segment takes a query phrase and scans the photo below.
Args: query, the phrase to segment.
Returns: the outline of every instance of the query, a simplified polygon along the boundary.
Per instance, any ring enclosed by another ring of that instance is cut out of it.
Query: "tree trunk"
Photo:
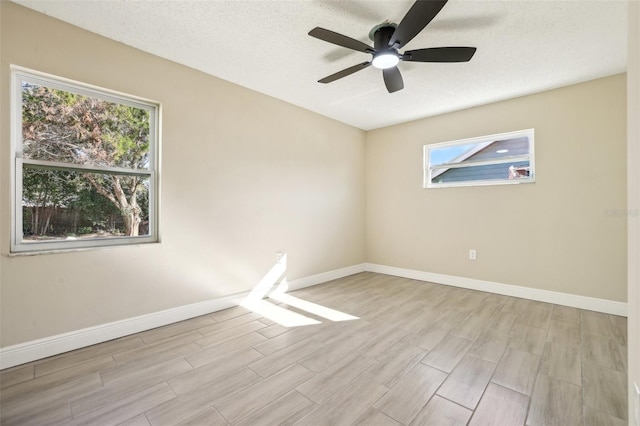
[[[139,226],[141,222],[141,210],[137,204],[133,205],[129,205],[122,213],[124,221],[125,227],[125,232],[126,236],[139,236]]]

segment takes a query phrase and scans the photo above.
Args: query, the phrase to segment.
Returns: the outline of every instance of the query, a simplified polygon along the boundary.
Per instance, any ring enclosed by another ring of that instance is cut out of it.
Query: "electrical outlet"
[[[469,259],[475,261],[477,258],[477,253],[475,249],[471,249],[470,251],[469,249]]]
[[[284,253],[283,251],[280,251],[276,252],[276,261],[277,263],[281,261],[284,255]]]

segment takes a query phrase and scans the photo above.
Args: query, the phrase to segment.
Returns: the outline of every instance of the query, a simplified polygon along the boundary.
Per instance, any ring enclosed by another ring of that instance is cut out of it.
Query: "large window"
[[[155,103],[54,77],[12,67],[12,150],[14,157],[14,198],[12,244],[12,252],[29,252],[149,242],[157,241],[157,163],[159,106]]]
[[[428,145],[424,146],[424,188],[431,188],[457,186],[486,185],[524,183],[534,182],[535,178],[534,163],[534,129],[520,131]]]

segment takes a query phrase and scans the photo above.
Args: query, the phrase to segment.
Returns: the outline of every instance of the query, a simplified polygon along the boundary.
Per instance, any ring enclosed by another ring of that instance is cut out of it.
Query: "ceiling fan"
[[[321,79],[318,83],[329,83],[352,74],[372,65],[377,68],[382,69],[384,82],[389,93],[395,92],[404,88],[403,80],[397,65],[399,61],[422,62],[466,62],[470,60],[476,51],[476,47],[446,47],[428,48],[406,51],[402,54],[398,51],[410,41],[428,25],[446,4],[448,0],[417,0],[398,25],[386,22],[376,26],[370,31],[369,37],[374,43],[374,47],[344,35],[319,27],[313,29],[307,34],[311,36],[330,43],[372,55],[372,60],[355,65]]]

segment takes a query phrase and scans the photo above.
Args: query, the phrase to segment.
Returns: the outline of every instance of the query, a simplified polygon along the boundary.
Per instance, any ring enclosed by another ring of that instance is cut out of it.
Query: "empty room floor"
[[[627,425],[626,318],[590,311],[372,273],[363,273],[290,293],[293,297],[358,317],[347,321],[336,321],[283,303],[281,309],[315,319],[316,324],[287,328],[241,306],[1,371],[1,424],[128,425],[351,425]]]

